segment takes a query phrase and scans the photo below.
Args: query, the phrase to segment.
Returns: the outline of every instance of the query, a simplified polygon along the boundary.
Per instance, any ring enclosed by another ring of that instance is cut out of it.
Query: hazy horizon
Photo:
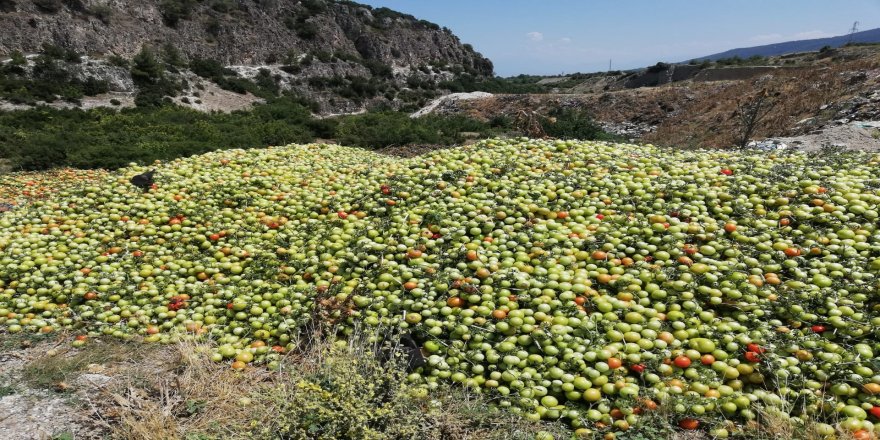
[[[388,7],[449,28],[457,35],[495,63],[496,74],[503,76],[522,74],[557,74],[608,70],[610,60],[612,69],[628,69],[642,67],[661,61],[681,61],[733,49],[788,41],[829,37],[847,34],[855,21],[860,21],[859,31],[880,27],[880,0],[853,0],[838,2],[812,0],[740,1],[736,6],[689,0],[673,0],[661,3],[646,0],[601,4],[580,0],[555,0],[539,3],[533,0],[446,0],[439,2],[416,0],[362,0],[373,7]]]

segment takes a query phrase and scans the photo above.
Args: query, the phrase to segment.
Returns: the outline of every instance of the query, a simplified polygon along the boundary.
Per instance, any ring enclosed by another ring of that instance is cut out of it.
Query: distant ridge
[[[747,58],[754,56],[776,56],[801,52],[816,51],[826,46],[834,48],[841,47],[849,42],[858,43],[880,43],[880,28],[877,28],[852,34],[826,38],[801,40],[744,48],[739,48],[703,57],[694,58],[697,60],[708,60],[713,61],[721,59],[734,57]]]

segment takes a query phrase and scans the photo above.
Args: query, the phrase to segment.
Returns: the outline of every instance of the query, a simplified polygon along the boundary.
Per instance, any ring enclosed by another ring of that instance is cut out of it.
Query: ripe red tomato
[[[873,406],[869,411],[871,415],[872,415],[877,418],[880,418],[880,406]]]
[[[729,176],[733,175],[733,171],[730,169],[724,168],[726,169],[721,169],[721,174],[728,176]]]
[[[747,345],[747,351],[756,353],[760,354],[763,354],[766,350],[762,347],[759,345],[755,343],[751,343]]]
[[[216,241],[220,239],[220,235],[216,233],[209,235],[209,239],[212,241]]]
[[[785,255],[791,258],[796,257],[801,255],[801,250],[798,248],[791,247],[784,250]]]
[[[602,220],[603,220],[605,216],[602,214],[597,214],[596,217],[597,219]]]
[[[863,430],[858,430],[852,433],[852,438],[856,440],[871,440],[875,438],[872,433],[866,430],[862,429]]]
[[[760,362],[760,357],[758,353],[752,351],[748,351],[744,353],[744,358],[749,362],[755,363]]]
[[[631,370],[637,372],[635,373],[640,373],[644,372],[646,368],[645,365],[641,364],[635,364],[630,367]]]
[[[686,418],[679,421],[679,425],[682,429],[689,430],[695,430],[699,427],[700,423],[698,420],[691,418]]]
[[[344,220],[345,219],[349,216],[348,215],[345,211],[341,210],[337,212],[337,214],[339,218]]]
[[[691,364],[691,359],[685,356],[678,356],[673,361],[674,365],[680,368],[688,368]]]
[[[824,325],[813,325],[812,327],[811,325],[811,330],[816,333],[822,333],[828,330],[827,329]]]

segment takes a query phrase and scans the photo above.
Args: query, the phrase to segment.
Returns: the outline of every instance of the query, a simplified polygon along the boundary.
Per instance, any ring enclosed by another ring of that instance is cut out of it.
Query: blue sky
[[[610,58],[614,69],[626,69],[646,66],[661,61],[681,61],[738,47],[745,47],[799,39],[817,38],[846,34],[854,21],[859,21],[861,31],[880,27],[880,0],[632,0],[626,1],[590,0],[360,0],[373,6],[385,6],[448,27],[465,42],[471,44],[480,52],[494,61],[497,75],[508,76],[522,73],[537,74],[555,74],[607,70]]]

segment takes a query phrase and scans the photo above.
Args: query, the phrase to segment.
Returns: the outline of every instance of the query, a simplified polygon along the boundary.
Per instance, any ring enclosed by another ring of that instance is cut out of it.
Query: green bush
[[[89,7],[88,11],[89,14],[97,18],[106,25],[110,24],[110,20],[112,15],[112,10],[109,6],[105,5],[97,5]]]
[[[15,169],[36,170],[66,165],[82,168],[119,168],[130,162],[146,163],[156,159],[170,159],[226,148],[249,148],[309,141],[315,139],[312,127],[326,131],[326,126],[312,120],[309,110],[291,98],[262,106],[250,112],[208,114],[177,106],[163,106],[158,108],[126,109],[118,112],[110,109],[95,109],[87,111],[41,108],[24,111],[0,113],[0,157],[8,158]],[[163,97],[149,97],[160,102]],[[137,99],[146,99],[142,94]]]
[[[193,8],[197,5],[196,0],[162,0],[159,4],[159,9],[164,22],[167,26],[174,27],[178,24],[179,21],[190,18]]]
[[[412,144],[451,145],[462,141],[461,132],[473,132],[488,135],[489,129],[487,125],[478,121],[464,117],[445,117],[432,115],[416,119],[410,118],[406,113],[390,112],[378,112],[352,116],[341,119],[336,133],[337,139],[342,144],[374,149]]]
[[[550,112],[551,119],[545,119],[542,125],[548,136],[564,139],[595,140],[613,140],[617,138],[606,132],[597,124],[593,120],[587,112],[570,109],[558,109]]]
[[[369,353],[347,354],[345,349],[336,349],[323,355],[324,362],[315,372],[303,375],[294,382],[277,391],[275,396],[278,418],[270,432],[260,433],[267,437],[302,439],[420,439],[424,418],[415,399],[409,396],[410,391],[405,384],[404,375],[400,370],[385,368]]]

